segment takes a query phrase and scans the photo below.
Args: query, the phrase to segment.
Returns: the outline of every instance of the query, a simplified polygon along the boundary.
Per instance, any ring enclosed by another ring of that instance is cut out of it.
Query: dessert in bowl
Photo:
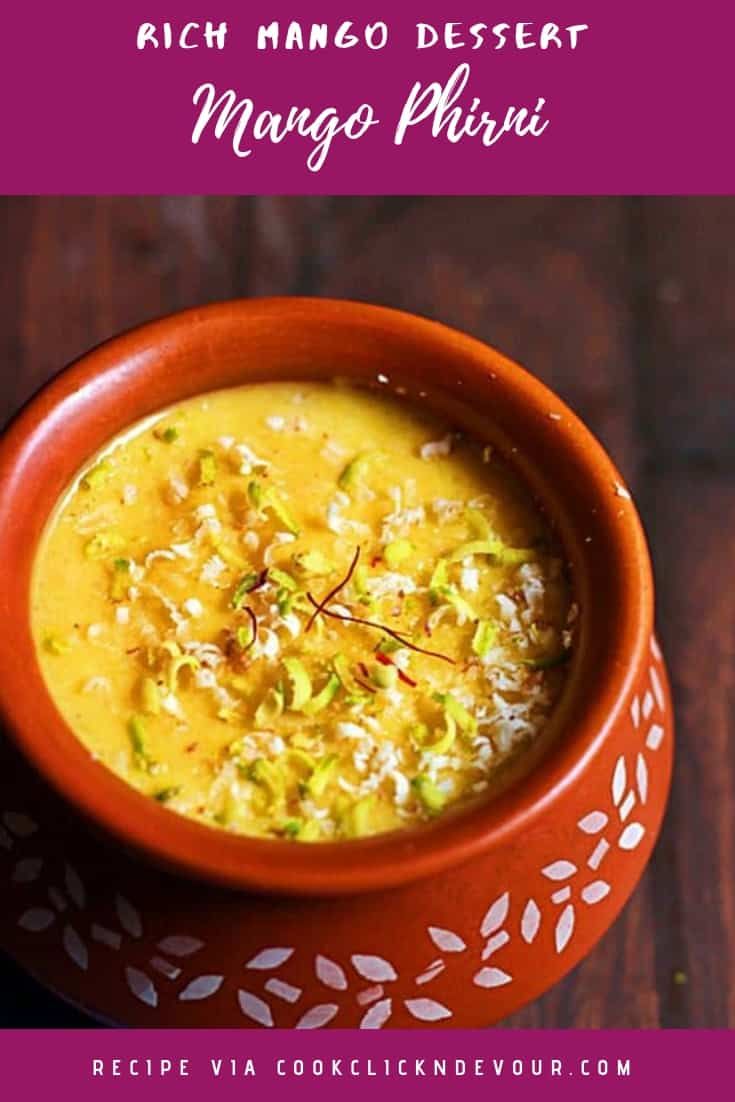
[[[41,773],[86,817],[131,848],[174,870],[253,892],[315,899],[278,907],[284,931],[329,894],[339,940],[341,908],[354,936],[353,892],[374,891],[359,907],[367,917],[379,904],[411,918],[425,892],[457,913],[423,922],[434,945],[464,961],[472,922],[489,961],[511,921],[529,964],[527,976],[485,963],[468,976],[470,1022],[489,1021],[552,982],[604,932],[640,874],[661,818],[671,765],[666,677],[652,639],[652,584],[645,540],[630,496],[603,450],[568,409],[539,382],[491,349],[434,323],[380,308],[317,300],[256,300],[198,309],[145,326],[96,349],[42,390],[6,432],[0,455],[0,526],[6,618],[0,703],[9,732]],[[539,971],[543,907],[539,882],[557,912]],[[480,876],[488,913],[474,915]],[[491,1007],[481,999],[490,987],[505,992]],[[599,871],[621,865],[616,886]]]
[[[361,837],[414,825],[490,791],[503,766],[540,735],[557,698],[571,654],[576,606],[571,600],[562,554],[543,518],[489,444],[464,439],[448,426],[386,395],[330,383],[257,383],[191,399],[127,430],[80,472],[56,511],[37,554],[32,593],[34,636],[45,680],[65,718],[97,760],[167,808],[214,826],[256,836],[306,841]]]

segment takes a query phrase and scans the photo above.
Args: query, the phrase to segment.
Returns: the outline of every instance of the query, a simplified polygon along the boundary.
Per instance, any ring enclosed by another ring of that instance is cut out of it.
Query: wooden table
[[[735,199],[497,198],[209,198],[5,199],[0,207],[1,412],[4,418],[63,364],[99,340],[158,314],[209,300],[272,293],[334,295],[371,300],[430,315],[497,345],[550,383],[602,438],[633,488],[648,530],[658,579],[658,620],[673,679],[678,720],[678,760],[670,810],[653,861],[624,914],[593,954],[559,986],[506,1024],[529,1027],[734,1027],[735,1018],[735,572]],[[64,1026],[87,1023],[2,961],[0,965],[0,1025]]]

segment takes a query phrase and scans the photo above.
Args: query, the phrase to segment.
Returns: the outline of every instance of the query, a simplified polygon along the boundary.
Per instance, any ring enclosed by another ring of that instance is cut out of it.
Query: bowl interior
[[[235,302],[188,312],[134,330],[89,353],[40,392],[11,425],[0,444],[0,562],[5,630],[0,638],[0,708],[10,732],[44,775],[86,815],[131,846],[176,869],[237,887],[295,893],[340,893],[386,887],[437,871],[505,841],[559,799],[596,754],[621,705],[652,626],[652,592],[649,561],[638,517],[618,474],[599,445],[566,406],[535,379],[490,348],[440,325],[393,311],[351,303],[288,299]],[[35,548],[57,500],[81,465],[113,436],[147,414],[204,391],[272,379],[329,380],[339,376],[359,385],[393,390],[496,446],[524,478],[564,545],[581,614],[580,629],[564,692],[541,738],[508,773],[502,791],[491,800],[449,814],[427,826],[358,841],[299,846],[235,836],[182,818],[140,795],[92,759],[58,713],[40,674],[30,630],[29,590]]]

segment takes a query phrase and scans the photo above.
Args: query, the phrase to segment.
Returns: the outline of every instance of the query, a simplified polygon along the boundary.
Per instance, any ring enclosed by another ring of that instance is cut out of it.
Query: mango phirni
[[[39,546],[32,584],[32,621],[39,659],[48,688],[67,723],[95,758],[145,795],[181,814],[241,834],[305,841],[347,839],[414,825],[489,790],[500,767],[532,744],[546,724],[563,684],[576,616],[561,552],[539,510],[509,468],[481,441],[474,441],[393,396],[325,384],[267,383],[199,396],[133,427],[113,441],[81,472],[58,505]]]

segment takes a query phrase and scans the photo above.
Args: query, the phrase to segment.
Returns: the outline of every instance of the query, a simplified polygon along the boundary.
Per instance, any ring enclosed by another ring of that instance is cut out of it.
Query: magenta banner
[[[730,47],[735,16],[731,5],[709,0],[685,10],[660,1],[589,4],[564,0],[497,5],[406,0],[401,4],[275,3],[167,3],[135,0],[102,7],[85,0],[62,5],[9,5],[3,19],[3,182],[7,193],[385,193],[725,193],[735,189],[735,162],[729,121]]]
[[[419,1091],[422,1099],[446,1100],[448,1093],[460,1089],[464,1100],[490,1098],[636,1099],[663,1091],[678,1099],[701,1090],[718,1093],[721,1082],[729,1081],[732,1063],[732,1036],[725,1032],[463,1031],[430,1035],[398,1031],[369,1036],[343,1030],[327,1035],[275,1031],[256,1035],[248,1031],[131,1031],[120,1032],[94,1031],[6,1031],[0,1038],[5,1087],[8,1097],[46,1098],[63,1084],[64,1094],[82,1102],[110,1098],[240,1099],[245,1096],[273,1099],[374,1099],[396,1096],[396,1091]]]

